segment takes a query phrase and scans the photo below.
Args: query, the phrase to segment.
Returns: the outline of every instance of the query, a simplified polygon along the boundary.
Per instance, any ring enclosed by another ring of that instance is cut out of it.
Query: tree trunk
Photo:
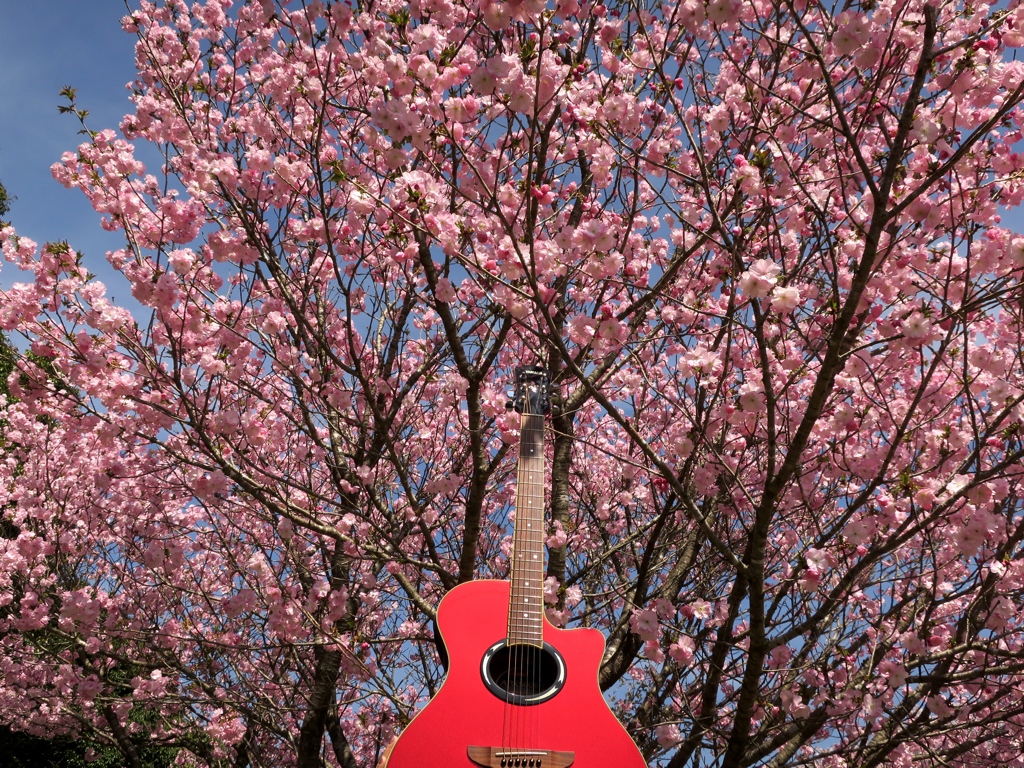
[[[140,754],[111,706],[107,704],[102,711],[113,736],[126,761],[126,765],[132,768],[143,768]]]
[[[301,727],[296,759],[297,768],[321,768],[323,764],[321,753],[329,712],[335,700],[336,685],[342,657],[340,651],[328,651],[320,649],[317,654],[317,666],[307,711]]]

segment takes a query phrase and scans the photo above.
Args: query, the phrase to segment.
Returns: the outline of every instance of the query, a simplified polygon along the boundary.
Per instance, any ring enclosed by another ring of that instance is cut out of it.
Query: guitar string
[[[524,462],[525,483],[521,524],[525,568],[521,569],[520,579],[522,583],[521,594],[523,600],[522,611],[522,630],[520,634],[517,661],[522,667],[517,672],[521,696],[529,695],[529,666],[532,637],[532,623],[530,614],[533,607],[528,604],[530,592],[529,581],[532,577],[532,560],[534,556],[531,532],[534,507],[533,488],[533,474],[535,470],[537,443],[536,424],[537,418],[531,408],[533,401],[529,401],[526,411],[530,414],[524,418],[526,435],[527,458]],[[519,722],[517,747],[521,750],[530,746],[527,742],[529,723],[529,717],[524,702],[517,711]]]
[[[530,640],[541,644],[540,648],[530,644],[526,652],[533,663],[533,687],[531,692],[535,694],[540,693],[541,677],[541,664],[543,637],[543,597],[542,576],[543,562],[540,556],[543,552],[540,548],[543,519],[543,478],[544,466],[543,437],[543,416],[533,418],[531,444],[538,455],[534,456],[529,473],[530,517],[527,533],[531,551],[528,574],[535,587],[527,592],[534,600],[531,617]],[[526,748],[539,747],[539,711],[532,706],[525,718],[528,724]],[[539,588],[541,596],[539,604],[536,597]]]
[[[533,508],[535,512],[533,522],[534,553],[538,555],[538,561],[533,574],[535,580],[534,597],[540,592],[539,602],[534,608],[534,618],[537,642],[541,644],[540,648],[535,646],[531,651],[533,657],[535,678],[534,692],[539,694],[543,636],[543,581],[541,571],[543,567],[543,556],[541,534],[543,527],[544,422],[542,416],[536,424],[537,430],[536,443],[539,454],[535,463],[535,472],[532,476],[533,484],[532,491],[535,501]],[[539,711],[535,706],[530,710],[533,735],[531,747],[537,748],[541,746],[539,739]]]
[[[512,691],[512,644],[515,622],[514,603],[516,568],[515,560],[519,557],[519,550],[516,532],[518,518],[520,490],[517,486],[516,522],[514,523],[512,548],[511,579],[509,598],[509,608],[506,644],[506,665],[504,723],[502,743],[503,751],[508,752],[512,747],[512,721],[514,712],[511,705]],[[517,483],[521,482],[520,473],[522,469],[522,448],[518,458],[519,470],[517,474]],[[520,446],[523,446],[523,415],[520,419]]]
[[[536,540],[535,552],[539,554],[535,575],[537,579],[535,593],[540,595],[536,609],[538,637],[541,649],[535,651],[536,663],[536,687],[539,693],[543,678],[542,674],[544,631],[544,552],[543,548],[544,530],[544,499],[545,483],[544,430],[545,424],[542,418],[539,424],[538,444],[540,448],[537,467],[538,472],[535,492],[537,497],[535,527],[534,533]],[[541,735],[542,721],[539,708],[532,711],[535,730],[534,747],[542,748]]]
[[[517,748],[518,734],[518,709],[513,702],[519,674],[519,650],[516,643],[522,637],[522,624],[519,618],[519,606],[515,603],[521,590],[517,588],[518,582],[522,577],[523,555],[527,548],[522,543],[523,521],[522,516],[527,505],[523,503],[525,487],[528,484],[524,451],[527,447],[527,429],[530,398],[526,397],[523,411],[520,418],[520,453],[518,458],[516,519],[514,524],[513,539],[513,554],[510,590],[509,614],[510,618],[509,635],[506,641],[507,660],[506,683],[506,709],[508,713],[509,727],[507,742],[504,746],[508,752]]]
[[[520,687],[520,696],[525,693],[529,682],[527,664],[529,657],[528,633],[530,629],[529,610],[525,603],[528,599],[529,590],[525,588],[530,576],[530,559],[532,548],[529,535],[532,512],[531,483],[535,445],[534,422],[529,406],[527,410],[531,415],[525,419],[527,436],[526,442],[528,459],[524,462],[525,476],[525,487],[523,516],[521,520],[524,546],[523,556],[526,566],[521,572],[520,578],[524,584],[521,593],[524,601],[523,610],[523,629],[520,635],[517,657],[517,662],[521,663],[522,668],[517,675]],[[523,711],[521,707],[518,711],[519,718],[518,739],[517,748],[522,749],[526,747],[524,730],[526,725]]]
[[[539,604],[536,609],[537,615],[537,625],[540,647],[536,653],[537,659],[536,674],[538,691],[541,686],[543,678],[543,669],[544,615],[545,607],[543,590],[544,586],[544,551],[543,547],[544,533],[544,495],[545,489],[544,442],[544,421],[540,422],[539,444],[541,448],[538,467],[538,480],[536,489],[538,513],[535,528],[535,535],[537,539],[535,550],[539,555],[536,573],[538,589],[534,591],[540,593]],[[543,746],[540,739],[542,722],[539,709],[534,709],[535,746],[539,748]]]
[[[518,674],[518,650],[516,644],[518,637],[521,633],[518,609],[515,605],[517,580],[521,575],[521,569],[524,550],[521,539],[522,489],[522,485],[525,479],[521,474],[524,470],[525,464],[523,452],[526,448],[525,437],[526,423],[527,417],[525,413],[521,418],[520,431],[520,443],[521,447],[519,459],[520,473],[517,472],[518,493],[513,548],[515,557],[519,562],[519,567],[513,562],[513,579],[510,598],[510,610],[515,628],[515,636],[507,641],[512,644],[509,648],[509,661],[514,667],[516,678],[511,673],[508,680],[511,701],[514,696],[514,688]],[[517,742],[518,711],[513,703],[511,711],[512,725],[512,731],[510,735],[510,752],[516,748]],[[528,409],[529,398],[527,396],[526,401]]]
[[[535,693],[539,687],[535,683],[537,651],[534,645],[536,639],[535,615],[539,608],[534,598],[534,604],[530,604],[531,597],[535,597],[537,585],[536,565],[534,561],[538,560],[535,543],[535,513],[537,508],[538,464],[543,461],[543,453],[536,455],[541,445],[543,433],[538,424],[543,415],[530,413],[530,417],[523,419],[527,440],[523,442],[528,448],[528,459],[523,462],[524,491],[520,522],[521,540],[525,565],[520,571],[519,580],[521,584],[520,594],[523,600],[522,627],[517,655],[517,660],[523,667],[517,671],[521,697]],[[519,722],[517,730],[519,749],[527,749],[534,746],[532,736],[535,712],[524,703],[517,712]],[[530,588],[530,581],[534,581],[533,588]]]
[[[527,396],[521,428],[521,443],[524,449],[520,456],[522,493],[518,507],[516,524],[519,542],[519,553],[518,558],[520,562],[516,583],[518,587],[515,610],[519,628],[515,649],[516,683],[519,695],[522,696],[523,665],[525,652],[522,644],[525,634],[527,616],[524,614],[520,620],[520,611],[525,607],[518,605],[518,601],[524,594],[524,585],[528,576],[528,554],[530,550],[527,534],[530,509],[529,487],[530,481],[529,471],[532,464],[528,458],[533,446],[531,430],[530,407],[532,399]],[[514,746],[518,751],[523,745],[521,708],[517,706],[515,710],[516,724]]]
[[[527,456],[521,458],[525,477],[523,503],[520,509],[517,509],[517,525],[520,529],[521,555],[520,560],[526,560],[527,569],[529,565],[529,546],[528,531],[530,515],[530,468],[532,464],[528,457],[532,458],[533,444],[531,409],[532,399],[528,397],[524,415],[522,437]],[[528,628],[528,614],[524,612],[520,621],[520,630],[518,634],[515,656],[516,662],[516,682],[520,698],[523,694],[526,650],[522,645]],[[524,745],[522,730],[523,725],[522,704],[516,708],[517,728],[516,749],[522,749]],[[520,568],[519,576],[520,588],[519,593],[521,597],[524,593],[524,575],[528,579],[529,571]],[[526,606],[517,606],[517,619],[519,616],[518,611]]]
[[[537,561],[533,576],[535,580],[534,597],[537,602],[534,608],[534,616],[536,640],[540,645],[532,649],[535,676],[534,693],[540,693],[543,652],[543,552],[544,486],[544,421],[542,415],[536,422],[537,433],[535,443],[539,452],[534,467],[532,492],[535,500],[533,507],[533,536],[535,540],[533,548]],[[540,739],[540,711],[535,705],[530,711],[533,728],[532,742],[528,746],[539,749],[542,745]]]
[[[542,681],[543,635],[543,563],[536,551],[542,543],[543,511],[537,521],[534,511],[543,509],[544,433],[543,414],[532,414],[529,409],[531,399],[526,397],[526,406],[520,420],[520,444],[530,452],[529,459],[520,452],[518,479],[520,484],[513,538],[513,570],[510,591],[510,615],[509,638],[506,642],[507,656],[505,704],[502,744],[505,751],[519,751],[540,745],[540,713],[531,706],[515,703],[514,698],[539,693]],[[539,587],[541,596],[540,602],[529,603],[530,598],[536,596]],[[518,605],[518,598],[523,598],[524,605]],[[540,449],[539,455],[531,455]],[[530,589],[531,579],[535,585]]]
[[[529,492],[531,496],[531,520],[528,527],[527,536],[530,541],[532,557],[536,557],[537,550],[534,540],[537,530],[537,522],[535,513],[538,508],[538,503],[542,509],[543,500],[537,498],[538,482],[537,477],[538,463],[543,461],[543,431],[535,418],[533,426],[536,433],[532,436],[532,445],[539,449],[539,454],[531,464]],[[531,707],[526,717],[527,723],[527,748],[539,746],[532,728],[535,724],[536,712],[535,707]],[[535,646],[529,645],[526,652],[533,663],[533,671],[535,677],[538,667],[538,652]],[[542,610],[542,604],[532,606],[531,625],[531,641],[535,642],[534,631],[535,615],[537,611]],[[529,574],[532,582],[536,577],[534,564],[531,560]],[[537,694],[539,686],[535,679],[531,692]],[[536,595],[536,588],[533,588],[532,595]]]
[[[535,512],[537,508],[537,479],[536,475],[538,462],[543,460],[543,454],[541,450],[531,463],[528,492],[530,496],[530,519],[527,530],[527,537],[530,544],[531,558],[536,558],[536,549],[534,540],[535,532]],[[536,452],[542,445],[542,432],[538,427],[538,419],[534,417],[532,427],[531,444]],[[533,719],[529,716],[536,711],[532,708],[525,714],[526,724],[526,748],[537,746],[537,743],[529,738]],[[539,607],[535,605],[531,607],[530,641],[535,643],[534,630],[534,615]],[[525,650],[529,661],[536,662],[536,648],[531,643]],[[532,559],[528,564],[528,576],[532,581],[537,577]],[[528,590],[528,594],[536,595],[535,587],[532,591]],[[532,687],[531,693],[536,693],[536,687]]]

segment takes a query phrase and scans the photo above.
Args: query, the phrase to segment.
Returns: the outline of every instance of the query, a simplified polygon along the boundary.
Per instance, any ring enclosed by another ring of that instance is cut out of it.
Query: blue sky
[[[122,246],[122,236],[101,230],[98,217],[81,192],[65,189],[53,179],[48,168],[66,151],[73,150],[82,140],[75,117],[58,114],[60,88],[68,85],[77,88],[80,107],[90,110],[88,125],[94,130],[116,126],[131,107],[125,85],[134,78],[134,36],[121,30],[120,19],[126,12],[124,0],[0,0],[0,180],[16,199],[6,217],[20,233],[37,241],[65,240],[87,256],[86,266],[100,276],[119,300],[124,292],[103,259],[105,252]],[[0,285],[7,286],[23,278],[12,264],[0,266]]]

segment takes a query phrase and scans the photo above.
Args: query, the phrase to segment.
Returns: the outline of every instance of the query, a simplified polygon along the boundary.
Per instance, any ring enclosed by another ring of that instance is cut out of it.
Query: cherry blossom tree
[[[180,766],[370,766],[444,678],[432,624],[439,599],[461,581],[507,577],[518,417],[503,407],[515,365],[542,363],[555,383],[549,445],[548,616],[557,626],[598,626],[609,638],[599,683],[651,764],[662,766],[1022,765],[1024,722],[1022,350],[1024,238],[1002,223],[1021,202],[1024,5],[933,0],[805,0],[320,2],[168,0],[134,5],[122,24],[138,37],[134,108],[117,130],[100,130],[53,167],[57,181],[82,191],[125,246],[106,255],[143,311],[117,304],[73,247],[3,231],[4,257],[28,276],[0,296],[0,325],[33,353],[19,360],[3,415],[3,539],[0,543],[0,698],[4,722],[36,734],[85,734],[140,767],[143,746],[176,747]],[[142,141],[163,152],[163,166],[146,168],[134,152]]]

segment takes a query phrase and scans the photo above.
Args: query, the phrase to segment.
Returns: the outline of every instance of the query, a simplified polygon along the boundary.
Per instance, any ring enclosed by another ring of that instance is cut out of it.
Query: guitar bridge
[[[483,768],[568,768],[575,760],[575,752],[534,749],[522,749],[498,747],[467,746],[467,753],[470,760]]]

